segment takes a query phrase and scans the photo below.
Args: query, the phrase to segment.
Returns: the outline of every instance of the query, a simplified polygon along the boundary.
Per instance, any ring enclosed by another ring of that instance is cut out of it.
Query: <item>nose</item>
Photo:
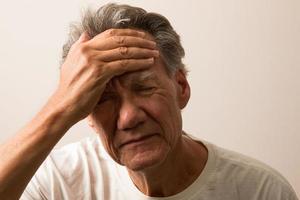
[[[119,112],[118,120],[117,124],[118,130],[123,130],[121,131],[132,129],[136,127],[144,122],[146,118],[146,114],[143,109],[139,106],[137,102],[134,101],[134,99],[124,98],[121,103],[120,105]]]

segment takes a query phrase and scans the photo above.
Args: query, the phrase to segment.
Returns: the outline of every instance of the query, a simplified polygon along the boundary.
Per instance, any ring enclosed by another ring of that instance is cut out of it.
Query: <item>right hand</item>
[[[58,106],[72,118],[73,124],[84,118],[91,113],[98,102],[108,82],[114,77],[127,72],[145,69],[151,66],[154,62],[154,57],[158,57],[158,50],[156,50],[156,44],[146,33],[131,29],[110,29],[90,39],[86,33],[83,33],[77,41],[72,46],[61,68],[59,85],[52,99],[52,105]]]

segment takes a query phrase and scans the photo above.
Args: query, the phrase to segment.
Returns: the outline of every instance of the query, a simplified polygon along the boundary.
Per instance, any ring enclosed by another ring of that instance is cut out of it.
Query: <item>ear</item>
[[[176,71],[174,77],[176,82],[177,90],[177,96],[180,109],[183,109],[187,104],[189,100],[190,96],[190,87],[186,77],[186,75],[182,69],[180,69]]]

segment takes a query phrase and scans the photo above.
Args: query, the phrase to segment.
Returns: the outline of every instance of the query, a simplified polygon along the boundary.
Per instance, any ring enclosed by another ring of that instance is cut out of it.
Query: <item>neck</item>
[[[202,144],[198,143],[191,139],[187,137],[181,137],[178,142],[173,152],[171,152],[167,159],[160,165],[143,170],[139,171],[133,171],[129,169],[128,170],[131,179],[138,189],[145,194],[149,196],[161,197],[170,196],[174,195],[184,190],[190,185],[198,178],[202,171],[206,163],[208,155],[207,150]]]

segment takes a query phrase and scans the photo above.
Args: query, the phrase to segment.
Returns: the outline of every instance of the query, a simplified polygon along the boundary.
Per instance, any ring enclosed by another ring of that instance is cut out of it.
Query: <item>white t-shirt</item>
[[[208,160],[200,176],[185,190],[173,196],[160,198],[146,196],[135,187],[130,178],[125,167],[121,166],[113,161],[104,149],[99,138],[88,138],[76,143],[70,144],[58,149],[53,150],[48,157],[40,167],[28,185],[20,200],[36,200],[40,199],[59,200],[89,200],[93,199],[102,200],[297,200],[296,195],[289,183],[278,172],[262,163],[253,159],[231,151],[226,150],[206,142],[202,142],[208,150]]]

